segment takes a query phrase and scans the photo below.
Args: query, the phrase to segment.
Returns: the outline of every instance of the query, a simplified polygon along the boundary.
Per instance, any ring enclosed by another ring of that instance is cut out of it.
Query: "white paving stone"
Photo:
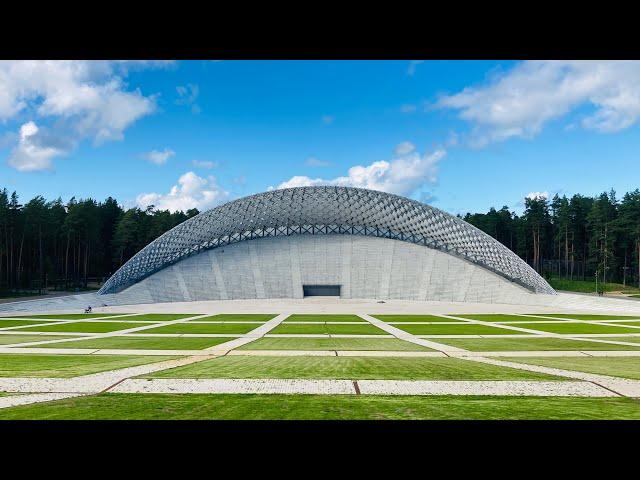
[[[593,397],[614,397],[618,395],[609,390],[588,382],[560,381],[414,381],[392,380],[362,380],[358,382],[361,394],[384,395],[497,395],[520,396],[570,396]]]
[[[36,393],[32,394],[14,395],[0,397],[0,409],[36,403],[52,401],[81,396],[81,394],[71,393]]]
[[[110,392],[125,393],[205,393],[230,394],[356,394],[352,380],[318,380],[296,379],[128,379],[114,387]]]

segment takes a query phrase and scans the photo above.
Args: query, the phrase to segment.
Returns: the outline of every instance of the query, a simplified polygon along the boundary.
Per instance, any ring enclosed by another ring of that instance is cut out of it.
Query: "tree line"
[[[557,277],[574,280],[593,280],[597,273],[598,281],[640,285],[640,189],[626,193],[620,200],[616,196],[616,192],[612,190],[593,197],[576,194],[571,197],[555,195],[552,199],[541,197],[525,199],[525,208],[522,215],[517,215],[504,205],[499,211],[492,207],[487,213],[467,213],[463,219],[495,238],[512,250],[545,277]]]
[[[83,289],[101,283],[137,252],[163,233],[198,213],[197,209],[172,213],[167,210],[156,210],[152,205],[144,210],[137,208],[124,209],[111,196],[102,202],[91,199],[71,199],[66,204],[59,198],[49,202],[39,195],[22,205],[17,194],[1,189],[0,194],[0,293],[41,290],[45,288],[63,290]],[[524,212],[519,216],[505,205],[499,210],[492,208],[486,213],[467,213],[463,219],[495,238],[517,254],[541,274],[574,280],[592,280],[597,272],[600,281],[640,285],[640,190],[636,189],[619,199],[613,190],[595,197],[577,194],[569,198],[557,195],[550,199],[540,197],[524,199]]]
[[[22,205],[16,192],[9,194],[6,188],[0,191],[0,293],[30,291],[48,289],[68,290],[85,289],[91,284],[95,285],[100,283],[148,243],[163,233],[198,213],[197,209],[173,213],[166,210],[155,210],[152,206],[144,210],[137,208],[124,209],[111,196],[102,202],[91,199],[71,199],[66,204],[59,198],[49,202],[39,195]]]

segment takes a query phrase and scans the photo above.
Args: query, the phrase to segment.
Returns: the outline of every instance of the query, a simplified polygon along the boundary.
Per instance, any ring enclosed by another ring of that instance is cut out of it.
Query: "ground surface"
[[[403,312],[368,315],[367,303],[356,313],[334,312],[324,304],[314,313],[308,311],[265,313],[273,310],[232,313],[227,311],[173,312],[160,309],[153,311],[102,311],[90,314],[65,313],[8,315],[0,319],[0,419],[320,419],[640,419],[640,315],[505,309],[453,312],[423,310],[416,314]]]

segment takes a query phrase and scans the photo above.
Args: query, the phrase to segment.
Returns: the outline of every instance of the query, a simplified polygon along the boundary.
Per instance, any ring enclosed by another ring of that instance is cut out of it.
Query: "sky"
[[[612,188],[621,194],[640,187],[640,130],[640,61],[228,61],[215,61],[0,61],[0,188],[17,191],[23,202],[39,194],[49,200],[91,197],[100,200],[114,196],[124,207],[206,210],[226,201],[271,189],[309,185],[342,185],[376,189],[410,197],[457,215],[506,206],[521,213],[525,196],[596,195]]]

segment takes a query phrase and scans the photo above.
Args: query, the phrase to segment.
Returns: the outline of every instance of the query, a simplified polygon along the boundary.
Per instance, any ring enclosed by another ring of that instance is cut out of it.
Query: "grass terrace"
[[[66,323],[54,323],[45,325],[21,328],[20,331],[54,332],[96,333],[105,333],[144,326],[139,323],[125,322],[102,322],[76,321],[78,322]]]
[[[272,319],[278,315],[276,314],[218,314],[189,320],[189,322],[201,322],[205,321],[216,322],[253,322],[264,323]]]
[[[73,398],[0,410],[0,419],[35,419],[62,420],[75,419],[98,420],[111,419],[164,420],[168,419],[181,420],[211,419],[224,420],[332,420],[412,420],[421,419],[534,420],[538,419],[553,420],[640,419],[640,401],[628,398],[519,397],[482,396],[478,397],[436,396],[431,397],[405,396],[295,395],[128,394],[107,393],[99,395]]]
[[[468,339],[460,338],[446,338],[438,339],[438,342],[444,344],[472,351],[606,351],[637,350],[636,347],[589,341],[585,339],[581,340],[574,340],[559,338],[547,338],[486,338],[478,339],[472,338]]]
[[[65,339],[78,338],[71,336],[58,336],[36,335],[12,335],[2,334],[0,337],[0,345],[5,345],[21,343],[34,342],[39,342],[53,340],[60,340]]]
[[[456,322],[456,320],[454,319],[433,315],[372,315],[373,317],[385,322],[389,323],[402,322]]]
[[[432,349],[394,338],[316,338],[294,337],[279,338],[275,337],[269,337],[265,338],[261,338],[238,348],[238,350],[299,350],[322,351],[334,351],[338,350],[351,351],[433,351]]]
[[[293,314],[286,318],[283,323],[306,322],[346,322],[369,323],[365,320],[357,315],[346,315],[324,314],[319,315],[311,314]]]
[[[110,337],[54,343],[39,345],[40,348],[105,349],[122,349],[126,350],[130,349],[153,350],[199,350],[207,348],[227,342],[233,339],[228,337],[149,337],[127,336],[115,336]]]
[[[142,376],[148,378],[282,378],[291,379],[300,378],[323,379],[391,379],[414,380],[564,380],[559,377],[451,358],[408,358],[398,357],[376,358],[372,357],[254,356],[226,356]]]
[[[156,356],[152,357],[146,356],[104,355],[52,355],[6,354],[0,356],[0,377],[53,377],[66,378],[135,366],[177,358],[173,356]]]

